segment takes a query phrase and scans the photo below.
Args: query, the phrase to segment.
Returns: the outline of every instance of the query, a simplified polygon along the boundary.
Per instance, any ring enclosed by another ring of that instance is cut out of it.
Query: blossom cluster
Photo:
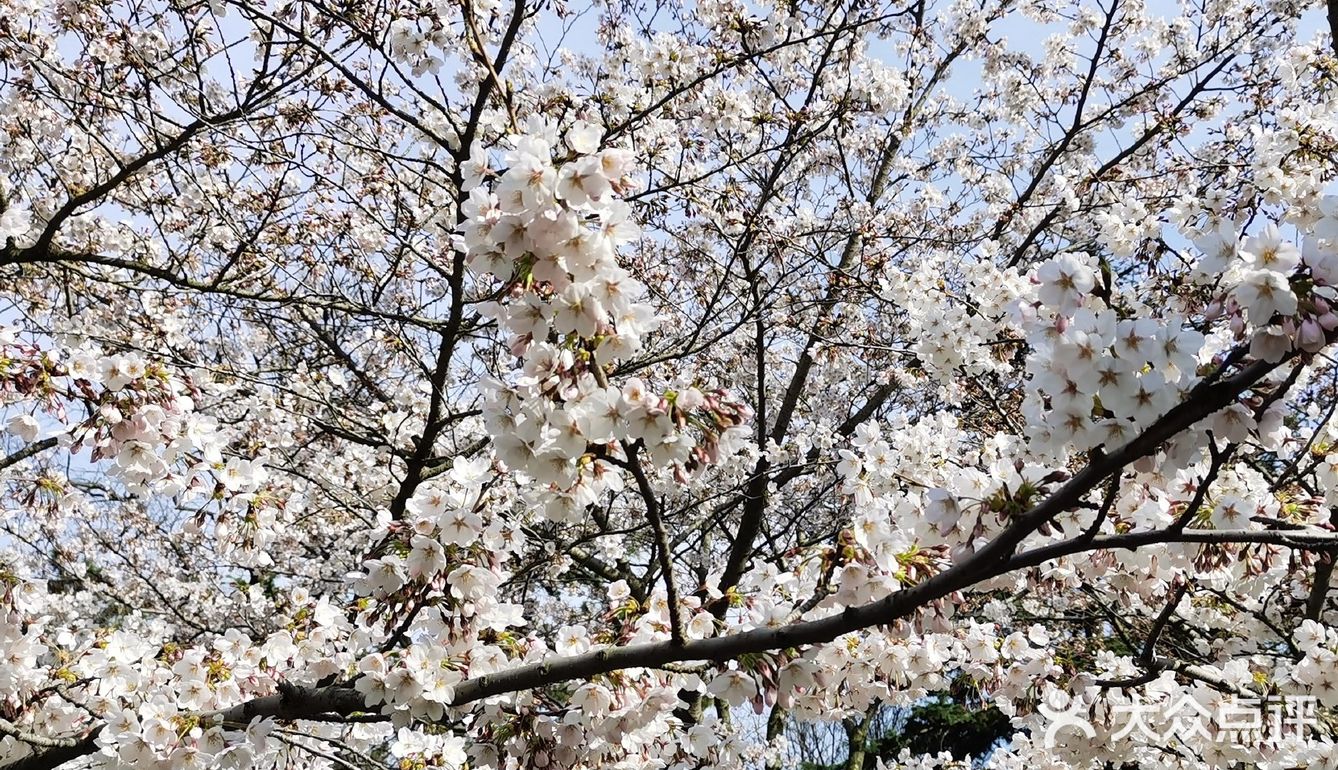
[[[205,482],[212,491],[216,471],[218,482],[231,492],[251,492],[262,478],[240,472],[239,464],[223,465],[223,441],[214,418],[195,412],[192,384],[178,374],[135,353],[108,354],[87,343],[70,347],[37,345],[21,342],[10,332],[0,329],[0,404],[9,408],[6,430],[28,445],[45,436],[57,437],[72,453],[87,449],[92,460],[110,460],[107,470],[131,489],[171,494]]]
[[[1021,308],[1029,326],[1028,339],[1033,349],[1027,367],[1036,390],[1023,404],[1023,413],[1027,416],[1033,444],[1040,451],[1062,452],[1067,447],[1081,452],[1101,445],[1116,449],[1157,420],[1199,380],[1200,355],[1206,339],[1182,317],[1120,317],[1115,310],[1102,306],[1094,293],[1098,281],[1093,266],[1079,255],[1065,254],[1051,259],[1036,270],[1037,302]],[[1187,437],[1182,446],[1197,447],[1193,437]]]
[[[578,2],[205,3],[0,0],[0,320],[0,404],[0,769],[83,752],[80,763],[165,770],[357,767],[725,770],[842,764],[849,725],[880,749],[888,713],[937,704],[998,713],[990,757],[880,755],[883,766],[1037,768],[1252,764],[1267,769],[1334,765],[1338,606],[1332,571],[1338,480],[1337,381],[1326,344],[1338,334],[1338,200],[1323,194],[1338,174],[1338,64],[1311,2],[1096,3],[1066,0]],[[1323,713],[1306,735],[1228,743],[1213,723],[1167,747],[1174,717],[1253,697],[1313,699]],[[1046,745],[1047,709],[1064,693],[1095,730]],[[1120,735],[1120,715],[1139,704],[1157,706],[1149,736]],[[830,729],[840,755],[819,758],[803,733]]]
[[[1237,239],[1230,224],[1224,223],[1199,242],[1204,253],[1195,270],[1218,279],[1228,290],[1206,309],[1210,321],[1224,317],[1237,338],[1245,338],[1248,327],[1251,356],[1274,363],[1293,350],[1315,354],[1327,344],[1328,334],[1338,328],[1338,315],[1333,314],[1330,303],[1338,299],[1338,197],[1327,196],[1320,201],[1319,217],[1300,249],[1285,237],[1277,224],[1268,224],[1256,234]]]
[[[493,304],[489,312],[511,336],[506,346],[520,361],[508,376],[490,381],[484,415],[499,461],[551,491],[544,510],[556,521],[570,521],[605,491],[622,489],[623,482],[615,465],[626,461],[626,446],[642,447],[655,467],[675,467],[680,475],[732,454],[751,410],[722,390],[704,390],[694,381],[657,392],[639,378],[631,377],[620,388],[608,383],[611,366],[642,351],[645,337],[658,327],[654,309],[644,301],[645,286],[617,263],[618,248],[638,237],[628,206],[616,197],[633,188],[631,154],[619,148],[600,148],[600,128],[580,121],[568,128],[560,145],[555,127],[536,119],[512,141],[514,148],[504,155],[505,170],[493,172],[486,153],[476,150],[471,159],[471,191],[461,236],[473,270],[495,278],[505,298]],[[489,176],[499,177],[492,186],[481,184]]]

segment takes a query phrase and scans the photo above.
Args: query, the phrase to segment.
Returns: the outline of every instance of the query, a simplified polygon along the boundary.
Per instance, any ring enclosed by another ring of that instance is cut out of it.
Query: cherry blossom
[[[1337,756],[1338,595],[1333,590],[1338,497],[1338,313],[1338,71],[1325,8],[1306,3],[948,2],[797,3],[433,2],[338,8],[311,2],[0,3],[0,767],[311,768],[775,768],[859,765],[887,767],[1330,767]],[[941,746],[889,751],[904,719],[940,709],[991,725],[986,757],[974,756],[949,723]],[[1250,700],[1257,717],[1282,701],[1314,707],[1305,729],[1230,730],[1220,715]],[[1090,730],[1047,735],[1055,706],[1072,707]]]

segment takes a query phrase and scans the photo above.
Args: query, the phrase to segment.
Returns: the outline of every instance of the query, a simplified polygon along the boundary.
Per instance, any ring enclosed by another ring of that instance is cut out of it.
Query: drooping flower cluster
[[[516,371],[489,383],[485,415],[499,461],[551,490],[544,509],[555,521],[571,520],[605,491],[619,491],[624,484],[614,464],[626,461],[626,445],[643,448],[654,467],[674,467],[680,475],[731,454],[751,411],[722,390],[704,390],[692,380],[658,392],[634,376],[619,388],[609,383],[612,365],[635,356],[658,324],[653,308],[644,301],[645,287],[618,264],[617,249],[638,237],[629,206],[616,198],[634,187],[629,152],[615,148],[599,149],[599,128],[580,121],[568,129],[560,146],[553,127],[535,119],[504,156],[505,169],[493,185],[475,187],[464,210],[463,241],[473,270],[497,279],[504,297],[488,310],[510,337],[506,346],[520,360]],[[477,179],[493,174],[477,151],[473,162]]]

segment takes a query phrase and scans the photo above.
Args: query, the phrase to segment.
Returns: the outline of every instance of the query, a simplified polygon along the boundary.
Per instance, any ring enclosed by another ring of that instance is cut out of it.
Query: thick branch
[[[0,458],[0,470],[7,468],[23,460],[33,456],[53,447],[58,443],[57,437],[50,437],[29,444],[21,449],[3,458]]]
[[[1338,55],[1338,0],[1328,0],[1327,4],[1328,18],[1331,34],[1331,45],[1334,51],[1335,55]]]

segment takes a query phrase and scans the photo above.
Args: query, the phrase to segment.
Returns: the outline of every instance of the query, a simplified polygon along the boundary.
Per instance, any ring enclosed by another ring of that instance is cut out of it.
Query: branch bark
[[[49,437],[39,441],[33,442],[0,460],[0,471],[55,446],[58,442],[58,437]]]
[[[1327,7],[1328,20],[1331,33],[1331,45],[1334,51],[1335,55],[1338,55],[1338,0],[1328,0]]]

